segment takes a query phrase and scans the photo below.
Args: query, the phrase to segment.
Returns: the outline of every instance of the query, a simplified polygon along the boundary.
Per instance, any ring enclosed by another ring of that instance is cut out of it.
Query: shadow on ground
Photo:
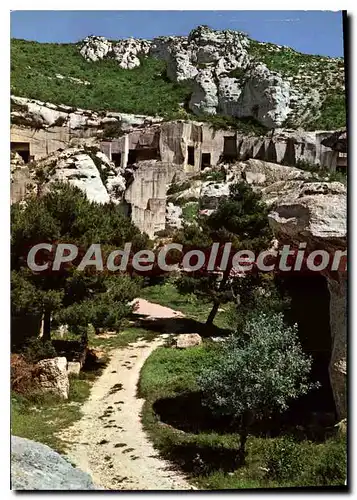
[[[172,333],[176,334],[183,333],[199,333],[202,337],[221,336],[227,336],[232,332],[228,329],[222,328],[213,325],[209,327],[203,323],[193,319],[183,317],[163,318],[148,319],[146,316],[133,313],[129,319],[134,322],[134,327],[142,328],[159,333]]]
[[[269,418],[254,422],[250,430],[250,434],[258,437],[272,438],[285,435],[293,436],[297,440],[303,440],[307,439],[317,442],[322,442],[328,437],[334,434],[335,415],[334,411],[316,411],[311,405],[309,400],[301,398],[301,400],[293,403],[288,411],[282,414],[277,414]],[[211,432],[222,434],[237,433],[238,429],[233,424],[229,417],[220,417],[212,415],[209,409],[202,404],[202,398],[200,392],[194,392],[156,400],[153,405],[153,409],[160,421],[184,432],[195,434]]]

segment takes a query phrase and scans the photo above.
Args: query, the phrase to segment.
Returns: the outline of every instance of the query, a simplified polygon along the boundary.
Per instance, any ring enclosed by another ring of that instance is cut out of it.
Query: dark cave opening
[[[330,298],[326,279],[321,274],[316,273],[309,275],[293,274],[280,278],[280,288],[291,297],[291,306],[285,313],[287,322],[298,325],[299,336],[304,352],[311,355],[313,360],[311,376],[312,380],[321,382],[320,388],[313,390],[292,404],[292,409],[298,411],[304,408],[312,412],[318,412],[335,413],[335,407],[328,369],[331,356],[332,347],[329,306]]]
[[[11,142],[11,151],[18,153],[21,157],[25,163],[29,163],[30,159],[30,145],[29,143],[21,142]]]
[[[194,166],[195,162],[194,155],[194,147],[192,146],[188,146],[187,149],[188,159],[187,161],[188,165]]]
[[[138,149],[130,149],[128,155],[128,165],[133,165],[138,162],[140,161],[151,160],[159,160],[161,159],[159,151],[155,148],[142,148]]]

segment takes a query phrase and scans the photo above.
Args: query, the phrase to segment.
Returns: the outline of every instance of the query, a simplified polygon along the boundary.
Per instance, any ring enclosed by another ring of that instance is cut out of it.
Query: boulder
[[[46,445],[21,437],[11,436],[11,489],[16,490],[92,490],[96,489],[90,476],[79,469],[74,467],[63,457]]]
[[[107,58],[111,58],[116,60],[121,68],[130,70],[136,67],[140,66],[140,61],[139,56],[147,55],[151,46],[151,42],[146,40],[139,40],[132,38],[111,42],[104,37],[96,36],[88,36],[81,42],[80,53],[87,61],[96,61]]]
[[[202,344],[202,339],[200,335],[196,333],[191,333],[187,334],[181,334],[177,336],[175,340],[175,344],[177,348],[182,349],[197,346]]]
[[[67,364],[67,371],[68,375],[79,375],[81,370],[81,364],[80,362],[70,361]]]
[[[64,357],[57,357],[50,359],[45,359],[38,362],[36,366],[39,370],[34,384],[36,384],[41,392],[45,392],[52,393],[63,399],[68,399],[69,391],[69,382],[67,370],[67,359]]]

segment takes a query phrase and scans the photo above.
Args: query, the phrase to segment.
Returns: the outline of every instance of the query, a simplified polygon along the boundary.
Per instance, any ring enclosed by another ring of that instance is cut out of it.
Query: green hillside
[[[11,43],[11,92],[16,95],[74,107],[102,111],[106,110],[153,115],[160,115],[170,119],[193,117],[187,106],[191,91],[189,84],[179,84],[171,82],[166,76],[166,62],[151,57],[143,58],[141,66],[132,70],[121,69],[115,60],[108,59],[96,62],[88,62],[80,55],[77,44],[61,44],[43,43],[14,39]],[[264,62],[271,70],[281,72],[283,76],[287,77],[303,91],[314,85],[326,99],[322,104],[322,114],[313,122],[305,124],[307,128],[335,129],[346,125],[343,73],[343,60],[302,54],[287,48],[279,48],[272,44],[262,44],[251,40],[250,53],[256,60]],[[247,120],[242,121],[231,117],[216,116],[208,119],[218,126],[231,125],[243,128],[247,125]],[[252,127],[252,120],[248,120],[248,126],[261,133],[261,127]],[[76,83],[75,78],[83,81]]]

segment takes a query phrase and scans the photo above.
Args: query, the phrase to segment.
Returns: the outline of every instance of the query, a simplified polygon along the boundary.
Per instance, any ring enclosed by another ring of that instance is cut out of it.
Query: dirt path
[[[140,341],[123,348],[112,351],[111,360],[103,373],[95,382],[92,388],[90,397],[82,407],[83,417],[63,433],[62,437],[73,444],[66,456],[75,464],[83,470],[91,474],[94,481],[100,488],[122,490],[188,490],[193,488],[170,464],[159,457],[143,430],[140,418],[143,400],[136,397],[137,386],[141,369],[146,359],[165,339],[161,336],[150,342]],[[152,318],[175,317],[182,314],[139,298],[139,307],[137,313]]]

